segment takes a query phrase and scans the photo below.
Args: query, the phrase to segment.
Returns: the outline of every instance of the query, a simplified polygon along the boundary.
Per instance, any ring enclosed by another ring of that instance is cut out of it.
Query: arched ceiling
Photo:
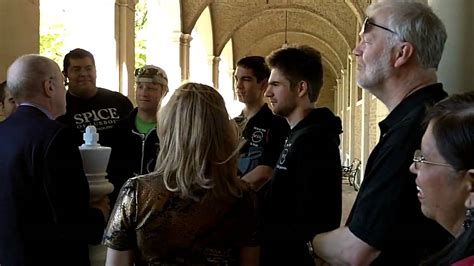
[[[359,25],[363,16],[363,12],[371,1],[367,0],[199,0],[180,0],[181,10],[182,32],[191,33],[198,19],[205,8],[209,7],[212,22],[213,44],[213,52],[215,56],[219,56],[226,43],[232,38],[233,43],[234,61],[246,55],[258,53],[264,55],[281,46],[284,41],[285,29],[287,29],[288,43],[293,44],[307,44],[319,50],[332,70],[337,70],[337,75],[346,62],[347,54],[356,44]]]
[[[325,86],[331,90],[336,83],[335,80],[340,76],[341,70],[346,67],[347,56],[356,44],[357,38],[364,12],[372,0],[180,0],[182,28],[182,33],[191,33],[204,8],[209,7],[212,25],[213,47],[213,56],[219,56],[228,41],[232,40],[234,62],[246,55],[267,55],[272,51],[281,47],[285,40],[285,31],[289,45],[304,44],[313,47],[321,52],[323,59]]]

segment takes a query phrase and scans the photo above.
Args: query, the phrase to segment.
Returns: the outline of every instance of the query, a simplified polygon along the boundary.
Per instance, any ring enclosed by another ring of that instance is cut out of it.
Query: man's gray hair
[[[387,27],[397,33],[391,36],[398,36],[398,41],[407,41],[414,45],[415,49],[415,54],[418,61],[424,68],[433,68],[437,69],[441,59],[447,37],[446,29],[443,23],[428,5],[418,2],[412,1],[392,0],[390,1],[383,1],[370,5],[367,9],[367,15],[371,17],[380,12],[386,13],[387,17]]]
[[[40,91],[41,85],[46,79],[51,78],[55,62],[48,58],[35,54],[29,54],[18,57],[9,67],[7,73],[7,86],[15,99],[23,100],[35,97]]]

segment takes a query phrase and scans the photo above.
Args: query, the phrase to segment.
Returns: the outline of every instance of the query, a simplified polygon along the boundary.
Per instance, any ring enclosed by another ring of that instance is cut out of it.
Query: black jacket
[[[83,171],[79,149],[73,142],[75,131],[49,118],[41,111],[35,107],[21,105],[10,117],[0,124],[0,265],[89,265],[88,243],[99,242],[105,226],[105,220],[100,210],[89,208],[89,194],[88,183]]]
[[[138,110],[136,107],[130,114],[120,121],[112,131],[109,137],[111,141],[112,150],[107,171],[109,180],[114,186],[114,191],[109,196],[112,206],[114,204],[120,189],[127,179],[139,175],[145,174],[154,171],[156,162],[157,155],[159,150],[159,141],[156,132],[156,128],[145,135],[138,132],[135,126],[135,121]]]

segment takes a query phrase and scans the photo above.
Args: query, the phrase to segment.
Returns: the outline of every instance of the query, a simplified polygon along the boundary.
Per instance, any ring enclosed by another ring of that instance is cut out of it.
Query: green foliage
[[[149,0],[139,0],[135,7],[135,68],[140,68],[146,64],[146,40],[144,37],[144,33],[146,29],[147,23],[147,14],[148,16],[147,1]]]
[[[63,24],[54,24],[49,27],[46,33],[40,35],[40,54],[49,58],[53,60],[60,65],[62,64],[62,59],[64,55],[63,55],[61,50],[64,45],[65,33],[65,28]]]
[[[64,56],[63,52],[64,46],[64,40],[68,37],[63,24],[56,23],[49,26],[45,24],[45,28],[42,28],[40,34],[40,54],[50,58],[62,66],[62,60]],[[135,68],[143,67],[146,63],[146,40],[145,36],[146,32],[148,14],[147,3],[148,0],[138,0],[135,9]]]

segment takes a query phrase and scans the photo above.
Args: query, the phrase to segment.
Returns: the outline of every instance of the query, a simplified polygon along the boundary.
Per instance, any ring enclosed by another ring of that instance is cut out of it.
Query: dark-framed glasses
[[[365,17],[363,24],[362,22],[361,34],[366,33],[367,29],[368,31],[368,26],[371,25],[382,29],[392,33],[398,36],[401,36],[398,33],[388,28],[375,23],[371,21],[372,20],[368,17]]]
[[[428,164],[441,166],[448,167],[452,167],[452,166],[446,163],[436,162],[426,160],[423,155],[421,151],[422,150],[417,150],[414,152],[413,163],[414,161],[414,166],[416,170],[420,169],[420,164]]]

